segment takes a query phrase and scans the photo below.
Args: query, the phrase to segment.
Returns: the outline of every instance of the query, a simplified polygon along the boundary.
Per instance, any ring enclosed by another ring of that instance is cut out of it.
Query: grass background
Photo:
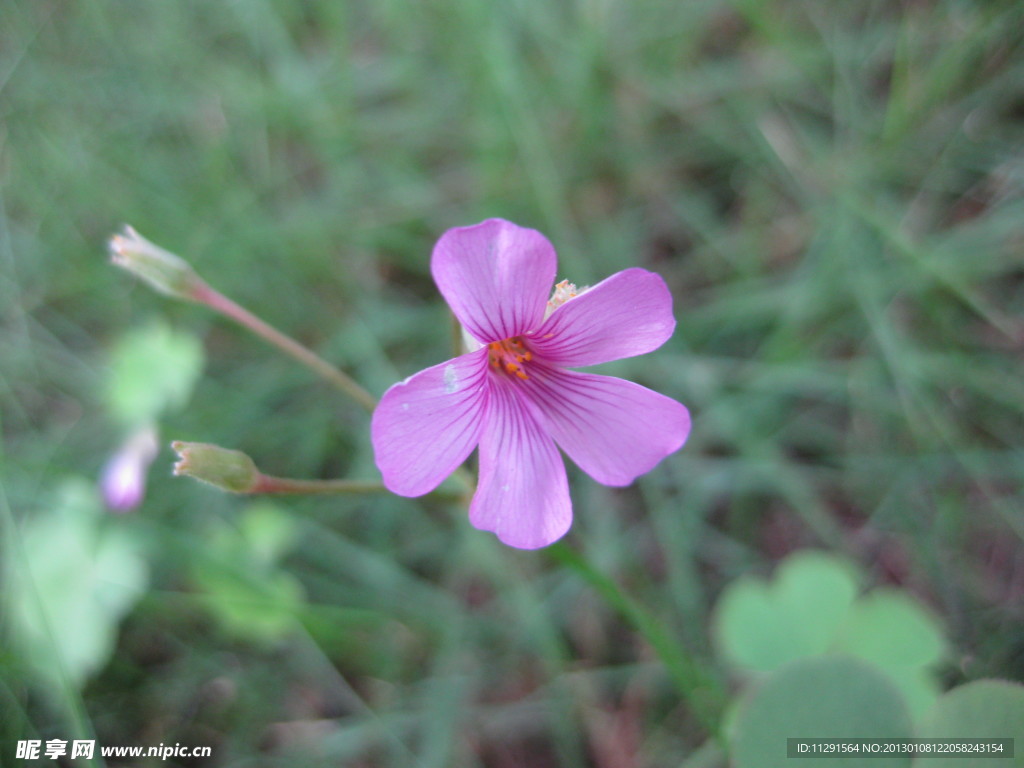
[[[122,221],[190,260],[209,282],[348,371],[374,393],[449,354],[449,319],[427,271],[431,246],[443,230],[497,215],[544,231],[560,252],[560,275],[582,285],[634,264],[659,271],[675,294],[678,331],[659,352],[609,368],[687,403],[695,419],[689,444],[628,490],[609,490],[573,473],[576,522],[567,543],[633,595],[711,675],[721,674],[708,645],[708,615],[723,585],[808,545],[849,555],[881,582],[905,586],[940,615],[954,650],[949,682],[991,675],[1024,678],[1024,383],[1023,10],[1018,2],[641,1],[363,2],[8,0],[0,8],[0,387],[4,537],[47,505],[64,477],[94,477],[121,436],[102,406],[108,351],[123,331],[158,316],[202,339],[210,360],[188,408],[163,423],[163,436],[240,447],[275,475],[375,477],[365,413],[228,322],[153,294],[105,263],[104,240]],[[580,577],[543,554],[507,550],[468,526],[463,510],[391,497],[280,501],[299,537],[282,567],[306,592],[295,630],[274,643],[227,634],[200,597],[190,565],[218,559],[208,534],[213,523],[232,525],[246,502],[168,477],[170,450],[162,450],[142,510],[120,521],[151,542],[152,588],[122,625],[114,658],[81,692],[41,693],[14,652],[2,656],[4,731],[67,738],[66,708],[104,744],[213,744],[211,765],[660,766],[681,764],[706,736],[648,647]]]

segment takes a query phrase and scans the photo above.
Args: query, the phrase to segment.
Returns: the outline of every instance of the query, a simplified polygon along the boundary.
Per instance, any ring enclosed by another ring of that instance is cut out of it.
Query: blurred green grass
[[[1015,2],[556,2],[313,3],[255,0],[209,3],[8,1],[0,9],[0,354],[4,535],[49,503],[62,477],[95,475],[120,438],[101,404],[107,352],[123,331],[159,315],[204,339],[210,363],[188,409],[165,422],[164,435],[245,449],[269,472],[300,476],[374,476],[365,414],[231,324],[152,294],[106,265],[103,241],[122,221],[189,259],[212,284],[343,367],[374,392],[448,355],[449,319],[428,275],[430,246],[444,229],[497,215],[545,231],[560,253],[560,275],[582,284],[635,264],[661,272],[675,294],[679,330],[660,352],[612,368],[690,405],[696,426],[687,447],[629,490],[606,489],[577,474],[572,488],[577,519],[568,542],[648,606],[711,669],[706,616],[723,583],[808,544],[842,552],[929,602],[944,619],[959,662],[949,678],[1024,677],[1024,491],[1024,311],[1022,123],[1024,119],[1023,9]],[[676,765],[700,743],[701,731],[641,642],[586,585],[541,555],[504,550],[470,527],[461,512],[395,498],[282,501],[301,537],[284,564],[307,590],[298,635],[274,648],[224,636],[194,597],[187,564],[206,558],[210,521],[234,521],[243,503],[167,477],[166,449],[134,525],[155,544],[154,587],[123,626],[116,657],[81,695],[61,695],[105,743],[215,743],[216,764],[323,765],[613,765],[612,731],[632,746],[636,765]],[[3,657],[5,729],[60,734],[61,708],[32,692],[29,673],[11,656]]]

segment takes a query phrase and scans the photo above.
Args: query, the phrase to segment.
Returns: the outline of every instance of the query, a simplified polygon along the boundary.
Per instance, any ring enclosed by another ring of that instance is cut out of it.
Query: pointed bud
[[[130,436],[108,462],[104,468],[100,481],[100,487],[107,507],[113,512],[128,512],[140,504],[144,496],[147,472],[159,449],[156,428],[152,425],[146,425]]]
[[[173,297],[195,301],[197,289],[205,288],[205,283],[185,260],[157,246],[140,235],[131,227],[126,225],[121,234],[114,234],[109,241],[109,250],[112,263],[123,268],[142,279],[157,291]]]
[[[255,491],[258,487],[261,475],[252,459],[242,452],[210,444],[174,441],[171,446],[179,455],[179,460],[174,466],[173,471],[176,476],[188,476],[232,493],[249,493]]]

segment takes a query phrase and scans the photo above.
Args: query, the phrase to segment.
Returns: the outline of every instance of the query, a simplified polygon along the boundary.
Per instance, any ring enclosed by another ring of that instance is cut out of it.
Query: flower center
[[[524,369],[524,364],[532,360],[532,355],[522,338],[517,336],[496,342],[488,343],[488,356],[490,366],[497,370],[524,380],[529,378]]]

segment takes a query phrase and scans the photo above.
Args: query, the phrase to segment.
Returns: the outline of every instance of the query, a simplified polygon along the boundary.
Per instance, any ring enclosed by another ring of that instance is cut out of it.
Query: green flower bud
[[[251,493],[257,489],[262,475],[251,458],[242,452],[210,444],[174,441],[171,448],[179,454],[179,459],[174,466],[174,474],[178,476],[188,476],[232,493]]]
[[[122,233],[113,235],[108,243],[112,263],[123,268],[142,279],[159,292],[174,297],[189,300],[196,300],[196,290],[205,287],[205,283],[185,260],[157,246],[140,235],[131,227],[126,225]]]

